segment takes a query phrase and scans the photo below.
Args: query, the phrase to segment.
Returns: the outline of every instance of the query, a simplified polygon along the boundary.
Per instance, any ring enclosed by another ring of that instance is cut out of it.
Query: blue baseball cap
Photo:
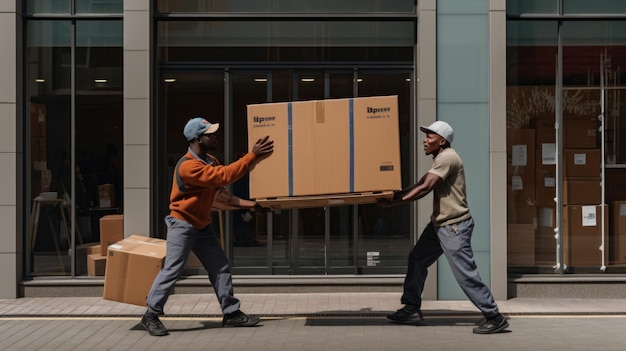
[[[185,126],[183,133],[187,140],[190,141],[203,134],[210,134],[216,132],[219,128],[219,123],[211,123],[202,117],[196,117],[189,120]]]

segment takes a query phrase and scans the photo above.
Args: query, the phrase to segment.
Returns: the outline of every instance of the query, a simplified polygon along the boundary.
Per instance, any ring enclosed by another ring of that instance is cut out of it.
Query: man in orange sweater
[[[210,211],[216,198],[223,188],[239,179],[249,171],[251,164],[263,156],[268,156],[273,150],[273,141],[267,136],[257,141],[249,152],[236,161],[228,165],[220,165],[215,157],[207,153],[216,148],[218,142],[214,133],[219,129],[219,124],[210,122],[199,116],[188,121],[183,133],[189,143],[188,151],[178,162],[175,168],[170,199],[170,213],[165,219],[168,228],[166,256],[164,266],[155,279],[147,298],[148,309],[140,322],[151,336],[168,336],[168,332],[158,317],[164,314],[164,307],[175,283],[182,272],[190,252],[194,252],[207,271],[216,295],[220,303],[223,315],[223,327],[243,327],[256,325],[260,319],[256,316],[248,316],[240,310],[240,301],[234,297],[229,262],[217,238],[210,225],[211,221]],[[231,207],[250,208],[256,206],[256,202],[232,196],[228,202]]]

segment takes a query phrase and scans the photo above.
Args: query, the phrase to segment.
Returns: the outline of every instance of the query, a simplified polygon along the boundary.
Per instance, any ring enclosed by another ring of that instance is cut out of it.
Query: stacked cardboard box
[[[537,216],[538,220],[535,237],[535,258],[537,264],[553,264],[556,260],[556,245],[554,228],[556,223],[556,204],[555,200],[556,196],[556,164],[557,160],[556,147],[556,132],[555,128],[554,115],[546,115],[537,118],[531,121],[531,126],[536,130],[536,182],[536,198]]]
[[[610,235],[609,239],[610,245],[610,252],[609,259],[611,264],[626,264],[626,201],[615,201],[611,203],[610,228]]]
[[[108,247],[108,254],[106,266],[103,299],[117,301],[146,307],[146,298],[154,279],[162,267],[164,262],[166,251],[166,240],[133,235]]]
[[[534,265],[535,247],[534,243],[536,218],[535,156],[535,129],[507,129],[507,145],[508,167],[507,174],[508,204],[507,208],[508,228],[508,265],[515,265],[530,266]]]
[[[596,249],[589,246],[588,236],[593,235],[598,239],[598,248],[602,241],[602,225],[594,225],[583,215],[598,216],[601,211],[594,211],[602,202],[601,173],[601,151],[598,147],[597,131],[599,126],[598,120],[594,117],[563,116],[563,204],[563,226],[562,231],[565,254],[564,263],[570,265],[601,265],[601,255],[594,260],[589,259],[588,254]],[[536,194],[538,215],[539,219],[536,236],[536,258],[539,263],[553,264],[556,259],[555,229],[556,225],[556,185],[558,181],[556,171],[557,156],[555,123],[553,115],[531,121],[537,136],[536,145],[537,149]],[[605,227],[605,235],[609,228]],[[572,218],[578,215],[582,218]]]
[[[97,243],[87,243],[80,245],[76,247],[76,275],[83,275],[88,274],[88,256],[93,255],[97,255],[101,257],[100,244],[96,242]]]
[[[105,215],[99,219],[100,241],[100,254],[103,256],[107,256],[108,246],[112,244],[122,240],[124,237],[124,216],[121,214],[114,214],[112,215]]]
[[[268,135],[275,141],[273,154],[257,163],[250,173],[250,197],[256,199],[262,205],[285,199],[283,206],[300,207],[304,202],[292,201],[295,197],[318,196],[314,199],[308,198],[305,203],[319,205],[315,200],[332,197],[338,194],[372,194],[369,202],[374,202],[381,192],[401,189],[398,107],[397,96],[374,97],[260,104],[248,105],[248,141],[251,146],[260,138]],[[363,201],[363,197],[353,198],[341,197],[336,204],[349,204],[350,200]],[[321,206],[335,204],[331,201]]]
[[[563,261],[566,265],[573,266],[600,266],[603,258],[601,248],[602,244],[606,249],[604,251],[604,262],[608,264],[608,230],[609,226],[608,217],[608,205],[565,205],[563,215],[563,223],[564,231],[563,239],[564,257]],[[604,228],[604,238],[603,235],[603,226]]]

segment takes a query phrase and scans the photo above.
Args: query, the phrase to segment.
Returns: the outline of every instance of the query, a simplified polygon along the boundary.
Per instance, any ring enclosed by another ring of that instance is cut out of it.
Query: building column
[[[417,119],[415,133],[413,156],[416,163],[416,182],[432,167],[432,158],[424,157],[421,146],[423,135],[417,126],[422,125],[429,125],[437,119],[437,23],[436,0],[420,0],[418,11],[418,47],[416,67],[417,75]],[[414,203],[417,207],[417,224],[416,231],[419,236],[422,231],[425,223],[429,223],[432,212],[432,193]],[[426,300],[437,300],[437,262],[429,268],[429,272],[422,297]]]
[[[491,289],[495,299],[504,300],[508,298],[507,287],[507,198],[501,194],[507,194],[507,179],[503,176],[507,171],[506,136],[506,0],[490,0],[489,23],[489,83],[490,161],[490,233],[491,275]]]
[[[124,1],[124,60],[124,146],[124,181],[124,233],[125,237],[132,235],[150,235],[150,148],[151,76],[152,64],[150,47],[151,39],[151,0],[137,0],[133,1]]]
[[[22,69],[21,60],[18,56],[22,48],[21,33],[22,24],[21,15],[21,1],[2,1],[0,5],[0,46],[5,51],[0,57],[0,74],[3,78],[0,82],[0,115],[4,124],[0,131],[0,162],[3,166],[0,175],[0,220],[3,224],[0,234],[0,281],[0,298],[18,298],[18,283],[22,276],[22,264],[23,252],[22,247],[24,230],[23,225],[23,198],[21,191],[23,187],[23,149],[24,135],[22,127],[21,86]]]

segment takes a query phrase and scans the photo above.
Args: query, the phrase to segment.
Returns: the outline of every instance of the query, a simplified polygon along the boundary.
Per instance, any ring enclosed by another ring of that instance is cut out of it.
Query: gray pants
[[[193,251],[207,271],[209,278],[224,314],[231,313],[239,310],[240,301],[233,296],[232,278],[227,257],[225,255],[215,234],[210,226],[200,230],[195,228],[185,221],[168,216],[165,219],[168,230],[167,235],[166,256],[164,266],[160,271],[154,281],[147,298],[148,312],[163,314],[165,305],[174,285],[182,273],[189,255]]]
[[[473,304],[488,318],[497,315],[499,311],[490,290],[481,279],[473,255],[471,244],[471,238],[474,226],[473,218],[471,218],[460,222],[442,227],[435,227],[432,222],[427,225],[414,248],[409,255],[408,269],[404,284],[404,292],[401,299],[402,303],[420,307],[422,301],[421,297],[424,289],[424,284],[428,273],[427,268],[433,264],[442,253],[446,256],[456,281]]]

